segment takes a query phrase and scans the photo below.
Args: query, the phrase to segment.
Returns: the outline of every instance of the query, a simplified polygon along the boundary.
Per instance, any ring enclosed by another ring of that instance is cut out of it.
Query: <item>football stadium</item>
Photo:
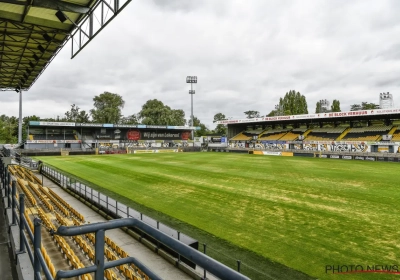
[[[252,279],[339,279],[344,276],[349,279],[382,279],[393,279],[397,273],[398,245],[396,241],[399,214],[396,176],[399,162],[400,109],[378,109],[365,111],[243,119],[223,121],[228,127],[227,136],[190,140],[190,127],[148,127],[141,125],[123,128],[112,124],[93,124],[30,122],[28,138],[23,149],[2,147],[3,179],[6,193],[4,203],[16,204],[20,194],[25,194],[25,218],[32,235],[35,218],[39,217],[44,227],[43,240],[54,239],[49,246],[46,240],[42,255],[53,278],[59,270],[78,269],[95,263],[95,234],[89,233],[68,238],[49,234],[60,230],[60,226],[79,226],[95,222],[80,212],[88,206],[108,220],[131,218],[139,220],[206,256],[221,265]],[[228,272],[216,276],[190,256],[177,252],[151,233],[134,226],[123,228],[135,239],[185,272],[189,278],[220,277]],[[144,269],[138,263],[105,270],[106,279],[135,279],[151,272],[152,266]],[[106,234],[104,255],[109,262],[129,256],[123,244]],[[74,206],[66,197],[83,202],[83,206]],[[95,277],[92,272],[82,277]],[[53,247],[61,248],[55,254]]]
[[[91,280],[226,279],[305,279],[398,279],[400,272],[400,245],[399,241],[400,215],[398,184],[400,161],[400,108],[394,108],[392,94],[380,94],[380,106],[343,111],[322,110],[318,113],[284,113],[277,110],[274,114],[244,118],[223,118],[213,121],[227,132],[195,135],[203,126],[195,125],[193,113],[193,83],[190,91],[192,102],[191,122],[185,125],[82,121],[30,120],[23,124],[22,94],[32,87],[67,42],[72,42],[72,58],[79,54],[131,1],[127,0],[21,1],[0,1],[0,26],[2,30],[0,57],[0,89],[19,94],[18,141],[0,144],[1,215],[0,220],[0,279],[38,280],[73,279]]]

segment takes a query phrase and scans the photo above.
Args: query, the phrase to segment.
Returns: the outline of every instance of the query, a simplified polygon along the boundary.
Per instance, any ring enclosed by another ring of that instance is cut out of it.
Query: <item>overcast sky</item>
[[[321,99],[340,99],[342,111],[348,111],[351,104],[365,101],[379,103],[379,92],[389,92],[393,94],[395,107],[400,107],[400,0],[330,0],[273,1],[265,0],[202,0],[198,1],[176,0],[162,0],[142,1],[134,0],[75,58],[70,60],[71,44],[67,44],[28,92],[24,93],[23,115],[38,115],[42,117],[63,116],[73,103],[88,111],[93,107],[93,97],[107,91],[122,95],[125,101],[124,116],[139,112],[143,104],[150,99],[157,99],[174,109],[183,109],[188,119],[190,115],[190,85],[185,82],[186,75],[198,75],[198,82],[194,99],[194,115],[213,130],[212,121],[214,114],[221,112],[228,117],[244,118],[243,111],[257,110],[263,115],[268,114],[287,91],[293,89],[306,96],[309,112],[314,114],[316,102]],[[1,114],[18,116],[18,94],[8,92],[2,93]]]

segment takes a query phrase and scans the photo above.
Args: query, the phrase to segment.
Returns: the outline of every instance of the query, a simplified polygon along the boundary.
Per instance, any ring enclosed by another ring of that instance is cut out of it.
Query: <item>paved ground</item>
[[[126,251],[128,255],[136,258],[158,275],[164,279],[178,280],[183,279],[191,279],[189,276],[176,268],[164,259],[153,252],[126,233],[119,229],[115,229],[106,231],[106,236],[108,236],[118,245]],[[86,221],[91,223],[108,221],[81,202],[70,195],[61,188],[46,178],[44,178],[44,186],[50,188],[59,195],[74,208],[84,215]]]
[[[10,258],[10,253],[12,250],[10,246],[9,237],[7,231],[8,227],[6,224],[4,212],[4,206],[1,198],[0,200],[0,256],[0,278],[3,280],[17,280],[16,272],[15,269],[15,265],[12,265]],[[3,197],[3,192],[1,192],[1,193]]]

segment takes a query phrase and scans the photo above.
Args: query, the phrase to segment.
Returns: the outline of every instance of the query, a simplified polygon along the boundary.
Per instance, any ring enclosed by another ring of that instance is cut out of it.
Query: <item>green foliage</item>
[[[183,126],[186,122],[185,118],[185,114],[183,110],[176,110],[172,109],[168,106],[163,104],[163,102],[156,99],[152,99],[154,100],[149,100],[143,105],[141,111],[137,114],[142,123],[148,125],[168,125]]]
[[[92,117],[94,123],[118,123],[122,116],[121,111],[125,103],[123,99],[120,95],[113,93],[108,92],[105,92],[93,98],[94,104],[94,109],[89,110]]]
[[[17,118],[13,116],[9,117],[4,114],[0,116],[0,140],[5,143],[9,143],[12,144],[17,143],[18,139],[18,118]]]
[[[321,113],[321,108],[322,110],[321,105],[319,101],[316,103],[316,106],[315,113]]]
[[[400,226],[398,202],[400,198],[397,181],[393,179],[398,173],[398,165],[381,162],[369,162],[306,158],[265,157],[225,153],[177,153],[179,154],[123,155],[97,156],[45,157],[41,159],[107,190],[111,194],[122,197],[177,219],[177,225],[189,224],[210,234],[191,235],[201,243],[207,243],[207,252],[220,251],[212,256],[226,260],[232,266],[236,265],[235,260],[240,259],[249,265],[260,255],[265,259],[252,267],[274,277],[252,276],[251,279],[301,279],[302,274],[289,275],[300,271],[319,279],[338,279],[336,274],[325,274],[325,265],[363,264],[392,264],[398,260],[398,247],[396,242]],[[238,250],[229,252],[229,258],[223,258],[226,253],[223,241],[215,242],[215,238],[221,238],[228,244],[236,245]],[[345,279],[377,279],[375,274],[349,275]],[[393,275],[380,274],[378,279],[393,279]],[[292,267],[293,271],[279,265],[279,263]],[[243,265],[242,269],[246,273],[252,272]]]
[[[61,121],[72,122],[82,123],[86,123],[90,122],[89,117],[85,110],[80,110],[80,109],[77,105],[73,104],[72,103],[70,111],[65,112],[65,118]]]
[[[331,112],[341,112],[340,103],[340,101],[335,99],[334,99],[331,106]]]
[[[333,100],[330,110],[324,106],[322,106],[320,101],[317,102],[316,105],[315,113],[319,113],[336,112],[341,112],[340,105],[340,101],[335,99],[336,100]]]
[[[247,116],[245,117],[249,119],[253,118],[257,118],[261,117],[259,111],[250,110],[243,113]]]
[[[282,108],[283,114],[286,115],[308,114],[307,102],[305,96],[300,94],[300,92],[296,92],[295,90],[290,90],[290,91],[286,93],[284,97],[279,99],[279,107]]]
[[[378,107],[380,106],[374,103],[362,102],[361,107],[362,105],[362,110],[376,109],[380,108]]]
[[[126,117],[123,117],[121,118],[119,123],[122,124],[139,124],[138,118],[136,114],[131,115]]]
[[[227,131],[227,129],[226,125],[222,124],[218,124],[214,130],[215,133],[221,135],[226,135]],[[214,115],[213,123],[217,122],[218,121],[226,120],[226,116],[225,115],[221,113],[218,113]]]
[[[23,118],[22,134],[23,142],[28,139],[28,134],[27,136],[28,130],[27,132],[30,120],[31,121],[40,121],[40,117],[35,115],[31,116],[28,116]]]
[[[193,122],[195,127],[200,127],[200,130],[196,130],[194,133],[195,138],[196,137],[205,136],[210,133],[209,129],[202,123],[201,122],[195,115],[193,118],[194,121]]]
[[[374,103],[363,102],[360,104],[355,104],[351,105],[350,110],[351,111],[365,110],[374,109],[378,109],[379,107],[380,106]]]

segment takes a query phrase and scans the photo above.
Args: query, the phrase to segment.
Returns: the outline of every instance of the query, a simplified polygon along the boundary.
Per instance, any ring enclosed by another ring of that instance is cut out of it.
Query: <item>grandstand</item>
[[[54,122],[30,121],[27,129],[28,137],[24,145],[24,150],[51,149],[94,149],[99,148],[106,149],[115,147],[120,148],[124,148],[133,146],[144,147],[166,147],[193,146],[193,140],[188,139],[192,130],[201,129],[198,127],[176,126],[131,125],[86,123]]]
[[[353,147],[347,150],[354,151],[360,151],[360,146],[364,152],[374,152],[397,153],[400,148],[400,109],[376,109],[369,110],[314,114],[286,116],[268,117],[253,119],[222,120],[216,123],[221,124],[226,124],[228,128],[228,139],[230,148],[282,149],[285,150],[308,150],[312,147],[312,149],[318,151],[322,149],[327,150],[336,151],[338,146],[343,144]]]

